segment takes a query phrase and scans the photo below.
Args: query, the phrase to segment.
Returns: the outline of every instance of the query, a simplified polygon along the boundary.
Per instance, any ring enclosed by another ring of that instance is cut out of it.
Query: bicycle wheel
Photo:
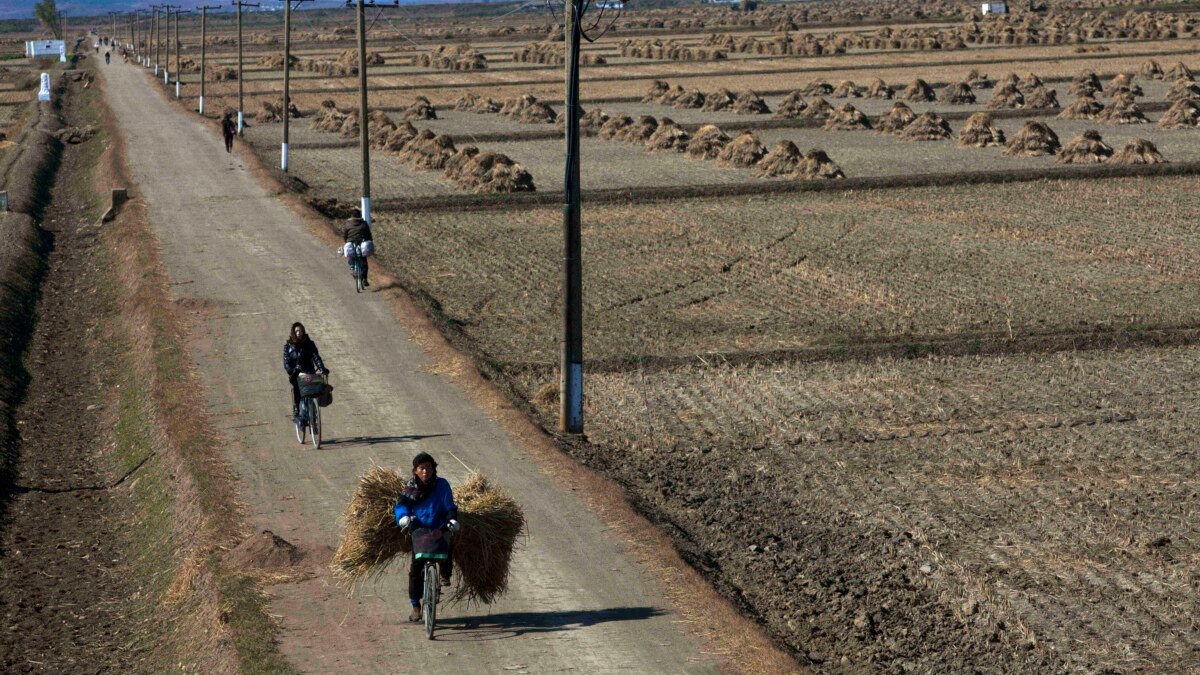
[[[427,562],[425,567],[424,584],[424,593],[422,609],[426,639],[432,639],[436,617],[436,608],[440,586],[436,563]]]
[[[299,443],[302,444],[305,442],[305,407],[302,401],[298,411],[300,413],[293,419],[294,423],[296,436]]]
[[[305,399],[309,410],[309,422],[311,442],[314,449],[319,449],[322,438],[322,433],[319,407],[315,397],[309,397]]]
[[[356,284],[356,292],[362,292],[363,288],[363,278],[361,265],[361,261],[356,259],[353,268],[353,272]]]

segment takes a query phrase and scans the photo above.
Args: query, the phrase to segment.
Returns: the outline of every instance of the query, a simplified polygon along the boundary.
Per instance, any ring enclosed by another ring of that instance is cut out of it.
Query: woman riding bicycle
[[[364,242],[373,241],[370,225],[362,217],[362,211],[358,208],[354,208],[350,218],[344,223],[342,231],[345,243],[353,245],[357,250]],[[367,258],[362,254],[355,256],[347,256],[348,262],[352,270],[356,256],[362,268],[363,280],[363,287],[370,287],[367,277],[369,273],[369,266]]]
[[[428,453],[422,452],[413,457],[413,477],[404,488],[394,509],[397,524],[401,529],[435,531],[448,530],[452,532],[459,530],[458,513],[450,483],[445,479],[437,476],[437,463]],[[423,595],[423,584],[424,562],[417,559],[417,547],[415,544],[409,574],[409,595],[412,608],[408,621],[415,622],[421,621],[421,599]],[[442,586],[450,585],[453,561],[448,555],[438,562]]]
[[[301,373],[315,374],[319,372],[326,374],[330,372],[324,365],[315,342],[309,338],[302,323],[296,322],[292,325],[290,334],[283,350],[283,365],[291,383],[293,404],[292,409],[292,418],[299,417],[300,394],[296,377]]]

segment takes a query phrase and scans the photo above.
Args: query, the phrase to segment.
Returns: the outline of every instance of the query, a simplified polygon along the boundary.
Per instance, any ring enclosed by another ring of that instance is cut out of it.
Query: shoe
[[[371,286],[370,285],[368,280],[364,278],[363,283],[364,288],[367,287]]]
[[[409,622],[420,622],[422,618],[421,610],[419,605],[414,605],[411,610],[410,614],[408,618]]]

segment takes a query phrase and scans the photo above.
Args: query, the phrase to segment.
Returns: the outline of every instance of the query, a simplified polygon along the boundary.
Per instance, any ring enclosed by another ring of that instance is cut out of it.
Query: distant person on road
[[[111,55],[109,50],[106,50],[104,56],[106,65],[110,64]]]
[[[370,225],[362,217],[362,211],[358,208],[353,208],[351,218],[345,221],[342,229],[345,243],[352,243],[355,247],[360,247],[364,242],[373,241]],[[369,272],[368,258],[360,255],[364,278],[363,287],[369,287],[369,283],[366,278]],[[348,263],[353,270],[354,259],[348,256]]]
[[[409,622],[419,622],[422,617],[420,604],[423,594],[425,561],[437,559],[442,587],[450,585],[453,566],[449,545],[443,535],[445,531],[455,532],[459,530],[458,511],[449,481],[437,476],[437,463],[428,453],[420,452],[413,459],[413,476],[402,492],[394,508],[398,527],[413,531],[413,551],[409,574],[409,595],[412,608],[409,618]]]
[[[299,415],[300,394],[296,377],[301,373],[315,374],[319,372],[326,374],[330,372],[325,366],[320,356],[318,348],[315,342],[309,338],[302,323],[296,322],[292,324],[290,335],[283,348],[283,364],[291,385],[293,402],[292,411],[293,419]]]
[[[236,125],[233,121],[230,114],[226,113],[222,120],[221,125],[227,153],[232,151],[234,136],[235,138],[237,132]]]

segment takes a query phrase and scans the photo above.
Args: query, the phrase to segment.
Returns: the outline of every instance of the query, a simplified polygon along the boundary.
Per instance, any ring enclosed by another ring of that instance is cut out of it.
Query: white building
[[[982,13],[983,15],[994,14],[1008,14],[1008,8],[1006,2],[1002,0],[998,1],[988,2],[983,2],[981,6]]]
[[[26,57],[51,56],[64,56],[66,51],[64,41],[60,40],[42,40],[38,41],[26,41]]]

